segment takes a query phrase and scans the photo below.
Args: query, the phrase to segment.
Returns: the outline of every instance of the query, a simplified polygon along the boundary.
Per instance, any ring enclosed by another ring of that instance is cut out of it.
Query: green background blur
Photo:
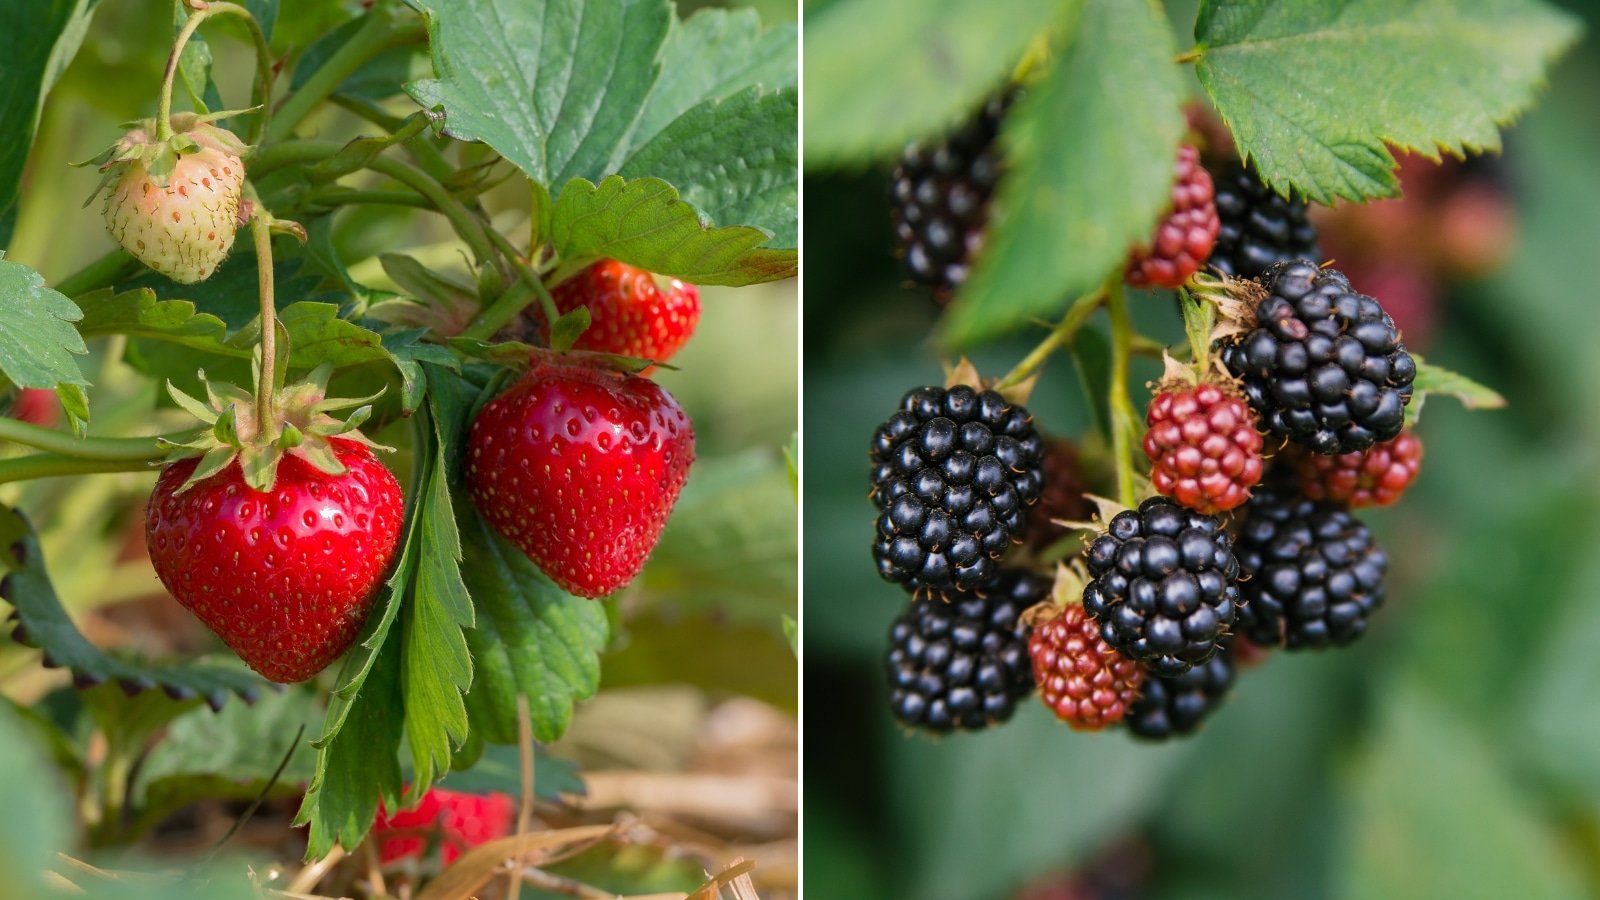
[[[1448,291],[1429,359],[1487,382],[1509,398],[1508,411],[1469,413],[1449,398],[1431,401],[1419,429],[1429,451],[1420,480],[1398,507],[1364,514],[1392,555],[1389,599],[1366,639],[1349,650],[1276,656],[1242,675],[1231,698],[1197,738],[1162,746],[1069,731],[1032,699],[1007,726],[938,740],[903,735],[890,717],[880,661],[889,624],[905,603],[902,591],[876,578],[868,550],[874,512],[867,498],[867,439],[907,388],[943,379],[936,351],[926,342],[936,310],[925,294],[903,287],[892,254],[884,172],[808,172],[805,184],[805,785],[806,884],[810,897],[966,900],[1012,896],[1025,882],[1082,866],[1104,847],[1132,837],[1152,863],[1139,897],[1600,897],[1600,422],[1600,305],[1592,285],[1600,244],[1600,54],[1591,36],[1550,73],[1551,89],[1514,130],[1508,162],[1520,224],[1511,260],[1493,276]],[[1089,426],[1080,388],[1068,358],[1050,364],[1030,406],[1047,432],[1080,436]],[[1134,297],[1138,330],[1171,343],[1182,339],[1170,302]],[[974,357],[985,375],[1002,373],[1042,335],[1035,331]],[[1600,32],[1600,6],[1563,3],[1586,17],[1589,36]],[[1180,33],[1193,23],[1193,5],[1172,5]],[[1147,360],[1134,381],[1157,374]]]

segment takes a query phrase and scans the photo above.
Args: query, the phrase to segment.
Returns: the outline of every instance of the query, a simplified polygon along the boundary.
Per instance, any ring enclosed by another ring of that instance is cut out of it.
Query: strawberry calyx
[[[238,157],[246,153],[251,147],[231,132],[212,123],[217,120],[255,111],[258,107],[244,110],[228,110],[202,115],[188,112],[171,115],[172,136],[164,140],[158,138],[155,118],[127,123],[128,131],[112,145],[91,159],[70,164],[74,166],[96,165],[104,176],[88,199],[85,206],[128,167],[135,164],[143,165],[153,183],[165,189],[179,159],[208,149]]]
[[[346,470],[330,443],[334,437],[390,452],[394,449],[371,441],[358,430],[372,414],[371,402],[383,392],[364,398],[330,398],[326,391],[333,368],[324,362],[302,380],[288,384],[273,392],[270,422],[261,421],[256,395],[236,385],[208,380],[202,370],[198,375],[207,392],[205,402],[189,395],[168,381],[167,388],[175,403],[205,423],[187,440],[162,439],[163,446],[171,449],[167,463],[198,456],[201,460],[177,494],[226,469],[237,459],[246,484],[258,492],[272,491],[279,465],[285,456],[295,456],[328,475],[343,475]],[[343,419],[332,414],[349,410]]]

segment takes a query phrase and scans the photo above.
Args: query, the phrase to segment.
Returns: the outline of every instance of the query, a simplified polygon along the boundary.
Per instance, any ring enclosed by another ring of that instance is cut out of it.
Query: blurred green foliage
[[[884,172],[811,172],[806,181],[806,343],[805,654],[809,710],[805,745],[806,884],[816,897],[969,900],[1007,897],[1040,874],[1080,868],[1106,846],[1131,835],[1149,846],[1155,861],[1147,895],[1160,898],[1575,897],[1600,895],[1600,563],[1600,403],[1599,307],[1590,298],[1588,266],[1600,251],[1600,119],[1600,53],[1591,39],[1550,72],[1550,89],[1511,134],[1508,161],[1520,225],[1517,246],[1502,271],[1449,293],[1428,360],[1468,374],[1505,393],[1509,410],[1472,414],[1446,398],[1430,403],[1419,427],[1429,451],[1420,481],[1398,507],[1367,514],[1393,559],[1389,600],[1364,642],[1340,652],[1276,656],[1242,675],[1235,694],[1197,738],[1165,746],[1137,744],[1124,735],[1071,733],[1033,701],[995,732],[932,740],[899,733],[890,718],[880,660],[889,623],[905,599],[875,576],[868,548],[873,509],[867,499],[867,438],[907,388],[943,377],[929,337],[938,311],[925,295],[901,287],[892,251]],[[1071,364],[1063,357],[1049,365],[1030,405],[1047,431],[1081,436],[1090,420]],[[1171,343],[1183,337],[1169,302],[1135,297],[1136,326]],[[986,375],[1004,371],[1041,335],[1036,331],[984,349],[974,359]],[[1594,34],[1600,6],[1564,3],[1584,16]],[[1192,5],[1174,4],[1173,21],[1193,22]],[[1149,364],[1133,373],[1136,382],[1157,374]]]

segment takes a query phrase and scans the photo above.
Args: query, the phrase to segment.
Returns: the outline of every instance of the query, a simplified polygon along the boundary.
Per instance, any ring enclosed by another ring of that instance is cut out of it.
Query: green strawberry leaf
[[[633,153],[617,173],[625,177],[655,176],[676,186],[681,196],[713,221],[776,223],[772,244],[779,247],[796,247],[797,201],[794,177],[799,165],[798,146],[792,139],[798,114],[798,94],[792,90],[764,93],[754,86],[722,100],[708,100],[685,113]]]
[[[517,696],[527,696],[535,739],[547,742],[561,737],[570,721],[574,702],[594,695],[600,681],[599,653],[608,639],[608,624],[603,604],[564,593],[518,549],[496,534],[462,495],[456,505],[465,550],[462,571],[476,607],[476,626],[466,634],[478,672],[466,700],[474,731],[491,743],[517,743]]]
[[[754,65],[746,61],[730,69],[725,62],[758,50],[783,51],[793,42],[756,34],[749,20],[678,23],[667,0],[554,0],[541,6],[502,0],[470,0],[445,5],[434,0],[412,0],[427,20],[436,78],[414,82],[406,88],[422,107],[446,111],[446,132],[459,139],[486,143],[558,196],[575,178],[593,182],[619,172],[683,182],[685,195],[713,222],[750,225],[763,231],[773,247],[795,248],[797,181],[792,53]],[[702,186],[722,184],[737,170],[737,190],[718,192]],[[673,146],[693,138],[692,146]]]
[[[140,835],[178,810],[202,800],[250,801],[260,794],[282,762],[301,726],[313,732],[320,712],[321,692],[304,685],[266,694],[253,708],[233,703],[214,715],[202,710],[186,713],[172,721],[163,738],[149,751],[137,769],[129,797],[136,816],[125,833],[130,837]],[[269,796],[284,798],[299,795],[314,774],[314,752],[303,743],[296,747]]]
[[[0,249],[11,245],[21,181],[45,98],[76,53],[84,37],[97,4],[95,0],[41,0],[37,2],[0,2],[0,34],[27,37],[8,42],[5,65],[5,90],[0,92],[0,123],[4,124],[7,139],[0,143]],[[0,296],[10,294],[0,275]]]
[[[797,252],[763,248],[768,235],[754,228],[742,226],[715,228],[705,223],[691,205],[681,200],[672,185],[653,177],[627,181],[614,174],[596,185],[580,178],[569,182],[557,198],[551,221],[551,239],[562,259],[562,271],[575,272],[600,258],[613,258],[650,271],[704,285],[739,286],[791,277],[797,270]]]
[[[1070,41],[1052,68],[1011,110],[1001,137],[1008,171],[1000,186],[985,246],[971,277],[950,308],[942,327],[946,341],[966,346],[1037,317],[1062,311],[1074,297],[1092,291],[1125,262],[1129,247],[1151,235],[1158,216],[1169,203],[1175,153],[1184,127],[1180,106],[1184,92],[1167,23],[1153,4],[1118,0],[1085,0]]]
[[[29,524],[16,511],[0,506],[0,569],[7,571],[0,583],[0,598],[12,605],[17,626],[12,639],[43,650],[48,665],[67,668],[80,688],[113,682],[132,695],[158,686],[174,697],[203,699],[214,709],[221,709],[231,692],[251,702],[260,696],[264,683],[258,676],[235,667],[201,663],[158,665],[109,655],[88,641],[65,611],[49,577],[40,545]]]
[[[1253,159],[1264,180],[1281,194],[1294,190],[1319,203],[1399,195],[1396,164],[1389,145],[1436,157],[1501,148],[1499,130],[1530,104],[1548,63],[1576,41],[1580,28],[1575,17],[1536,0],[1481,0],[1477,2],[1362,0],[1333,4],[1271,2],[1267,0],[1210,0],[1202,3],[1195,30],[1200,52],[1196,74],[1235,137],[1241,155]]]
[[[78,438],[86,437],[90,413],[86,391],[83,385],[64,383],[57,386],[56,394],[71,432]]]
[[[501,792],[515,797],[521,794],[521,772],[520,749],[513,744],[485,746],[481,756],[470,769],[452,772],[441,780],[440,785],[456,791],[475,793]],[[583,796],[586,791],[585,784],[579,774],[577,764],[569,760],[549,756],[542,745],[535,743],[535,766],[534,791],[536,797],[554,803],[561,802],[564,796]]]
[[[631,147],[643,146],[680,116],[704,102],[733,95],[748,87],[761,86],[771,90],[796,87],[798,73],[796,68],[797,28],[787,22],[763,32],[758,14],[752,9],[726,10],[705,7],[670,31],[662,47],[660,75],[626,142]],[[792,133],[794,121],[792,117],[788,122]]]
[[[83,316],[74,302],[46,285],[41,275],[22,264],[0,258],[0,372],[18,387],[54,389],[59,384],[88,385],[74,356],[88,353],[83,340],[72,324]]]
[[[473,681],[473,663],[462,629],[472,627],[475,613],[460,572],[461,546],[447,475],[457,462],[450,451],[463,445],[477,389],[445,370],[427,368],[431,440],[420,442],[416,453],[432,455],[420,494],[412,501],[419,509],[419,557],[412,592],[402,612],[402,689],[406,712],[406,734],[414,770],[410,791],[418,795],[450,767],[452,751],[465,739],[468,724],[463,695]]]
[[[907,142],[939,134],[955,126],[1003,84],[1036,34],[1071,21],[1080,0],[920,0],[839,0],[806,17],[806,83],[808,114],[804,135],[807,165],[838,165],[873,161],[900,151]]]
[[[76,301],[84,316],[78,323],[78,331],[85,339],[115,334],[123,334],[133,338],[151,338],[179,344],[198,350],[225,355],[236,355],[238,351],[226,345],[227,325],[219,317],[198,311],[193,303],[185,300],[160,300],[151,288],[139,288],[118,293],[108,288],[82,295]]]

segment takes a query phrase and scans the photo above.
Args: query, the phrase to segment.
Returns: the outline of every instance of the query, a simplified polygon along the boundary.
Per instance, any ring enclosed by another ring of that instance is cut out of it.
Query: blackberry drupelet
[[[893,715],[905,726],[936,732],[981,729],[1011,718],[1017,701],[1033,691],[1028,645],[1028,629],[1020,622],[1023,611],[1050,595],[1052,579],[1020,569],[1007,569],[984,591],[958,595],[930,594],[913,598],[907,610],[892,625],[886,663]]]
[[[932,289],[942,302],[966,279],[973,258],[982,242],[988,216],[988,206],[1001,172],[995,141],[1003,117],[1013,98],[1012,91],[989,99],[977,116],[942,141],[911,145],[904,152],[892,174],[890,189],[893,221],[906,272],[913,281]]]
[[[1387,558],[1367,527],[1342,506],[1308,500],[1286,472],[1259,488],[1244,508],[1236,549],[1241,569],[1243,608],[1238,629],[1254,642],[1265,647],[1282,646],[1290,650],[1348,644],[1364,634],[1370,616],[1383,601]]]
[[[1273,264],[1296,258],[1320,259],[1316,230],[1307,217],[1307,203],[1302,199],[1284,199],[1263,183],[1253,168],[1246,168],[1237,160],[1229,160],[1211,168],[1219,228],[1208,262],[1227,275],[1243,278],[1255,278]]]
[[[1123,655],[1144,663],[1156,676],[1173,677],[1214,656],[1239,612],[1238,563],[1232,551],[1232,540],[1215,517],[1186,509],[1166,497],[1146,499],[1138,509],[1118,513],[1085,552],[1092,580],[1083,591],[1083,606],[1099,625],[1106,643]]]
[[[1149,677],[1145,679],[1142,690],[1124,719],[1128,728],[1138,737],[1158,741],[1192,733],[1219,705],[1231,688],[1236,673],[1231,650],[1225,649],[1207,661],[1176,677]]]
[[[1397,436],[1404,425],[1404,408],[1411,398],[1416,365],[1404,347],[1398,329],[1376,300],[1353,291],[1347,278],[1336,271],[1321,269],[1307,259],[1275,264],[1260,277],[1267,294],[1255,307],[1256,325],[1223,347],[1222,362],[1241,382],[1242,388],[1264,431],[1295,441],[1315,452],[1330,455],[1359,451]]]
[[[986,585],[999,571],[998,558],[1022,535],[1029,508],[1040,497],[1044,483],[1042,460],[1044,444],[1025,408],[1008,402],[1000,394],[960,385],[951,388],[921,387],[906,393],[897,412],[878,428],[871,445],[873,499],[879,510],[873,553],[881,576],[916,592],[923,589],[964,591]]]

